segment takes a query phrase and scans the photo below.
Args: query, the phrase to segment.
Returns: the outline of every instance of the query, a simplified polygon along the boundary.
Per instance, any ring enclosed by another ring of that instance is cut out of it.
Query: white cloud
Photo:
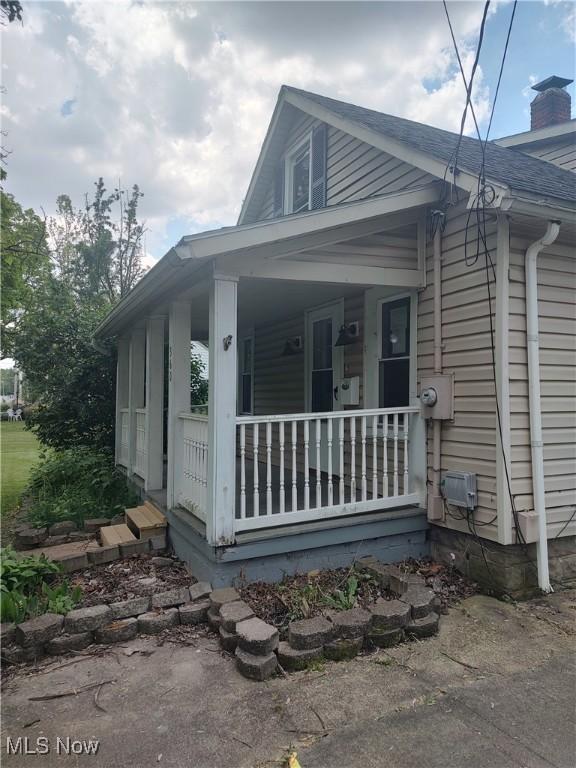
[[[235,222],[281,83],[286,83],[452,130],[458,130],[464,101],[464,90],[440,3],[387,2],[383,3],[136,3],[120,0],[108,2],[26,4],[24,27],[13,26],[3,32],[6,94],[3,121],[11,154],[8,187],[23,203],[50,211],[58,194],[66,192],[79,202],[98,176],[104,176],[110,188],[120,178],[125,186],[138,183],[145,194],[140,208],[148,226],[148,250],[158,257],[160,248],[170,246],[168,230],[171,220],[188,221],[190,230]],[[450,3],[451,15],[466,67],[471,67],[471,56],[482,11],[482,2]],[[480,121],[488,115],[488,92],[478,68],[474,93],[475,108]],[[74,100],[73,113],[61,115],[62,104]]]

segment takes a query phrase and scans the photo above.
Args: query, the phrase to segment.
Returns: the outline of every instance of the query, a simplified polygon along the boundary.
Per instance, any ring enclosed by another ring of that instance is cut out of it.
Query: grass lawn
[[[38,441],[32,433],[25,430],[23,422],[12,422],[0,421],[1,488],[0,511],[2,518],[13,510],[18,503],[21,494],[27,483],[31,466],[37,461],[40,448]]]

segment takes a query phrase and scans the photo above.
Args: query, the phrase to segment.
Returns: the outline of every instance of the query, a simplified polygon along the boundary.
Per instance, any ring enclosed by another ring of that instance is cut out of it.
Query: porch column
[[[209,316],[209,413],[208,496],[206,527],[207,541],[214,546],[234,543],[236,437],[237,353],[237,277],[215,276],[210,289]]]
[[[161,316],[147,318],[146,324],[146,469],[145,490],[154,489],[159,489],[163,487],[163,461],[164,455],[163,432],[164,382],[164,332],[165,318]]]
[[[129,412],[129,472],[133,475],[136,465],[136,436],[137,418],[136,409],[144,407],[145,363],[145,329],[137,329],[132,332],[130,339],[128,404]]]
[[[125,466],[128,462],[128,457],[123,455],[122,444],[122,410],[128,407],[129,367],[130,341],[129,337],[121,337],[118,342],[117,351],[116,397],[115,420],[115,463]]]
[[[189,303],[181,302],[173,302],[170,307],[169,314],[169,351],[168,374],[168,447],[167,505],[169,510],[177,504],[177,491],[179,479],[182,475],[181,431],[178,417],[181,412],[190,412],[190,382],[191,360],[190,344],[191,340],[191,309]]]

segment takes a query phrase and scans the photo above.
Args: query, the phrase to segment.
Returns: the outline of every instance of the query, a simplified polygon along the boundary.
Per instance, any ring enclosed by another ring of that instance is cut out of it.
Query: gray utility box
[[[454,373],[448,374],[436,374],[424,377],[420,380],[420,392],[419,396],[423,406],[422,410],[424,418],[428,418],[442,420],[453,420],[454,416]]]
[[[477,481],[475,473],[455,471],[448,471],[443,474],[441,490],[443,496],[447,503],[470,510],[474,510],[477,505]]]

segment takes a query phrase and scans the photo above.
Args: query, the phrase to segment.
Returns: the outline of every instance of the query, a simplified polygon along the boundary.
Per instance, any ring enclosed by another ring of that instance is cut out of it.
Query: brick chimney
[[[531,130],[536,130],[563,123],[571,119],[571,98],[569,93],[563,89],[573,81],[569,79],[552,76],[531,87],[539,93],[531,103]]]

